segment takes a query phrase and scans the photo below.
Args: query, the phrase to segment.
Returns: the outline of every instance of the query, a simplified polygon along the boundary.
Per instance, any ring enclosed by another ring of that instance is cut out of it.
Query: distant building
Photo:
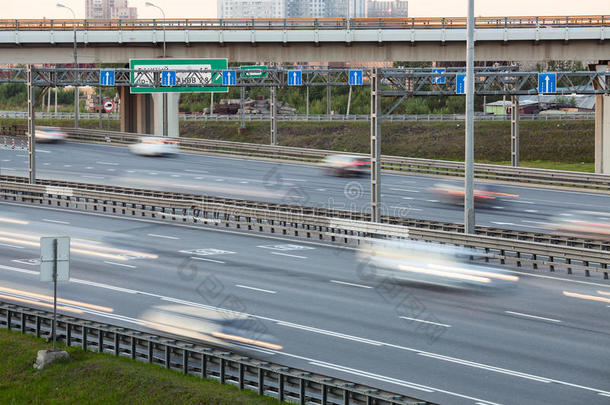
[[[218,0],[217,6],[218,8],[218,18],[285,18],[285,0]]]
[[[371,18],[394,17],[408,17],[408,1],[402,0],[367,0],[367,17]]]
[[[322,18],[326,17],[327,7],[327,1],[323,0],[285,0],[286,12],[286,18]]]
[[[349,10],[349,18],[360,18],[366,16],[366,0],[327,0],[325,7],[325,17],[330,18],[346,18]]]
[[[128,0],[85,0],[86,19],[133,19],[137,18],[137,7],[128,7]]]

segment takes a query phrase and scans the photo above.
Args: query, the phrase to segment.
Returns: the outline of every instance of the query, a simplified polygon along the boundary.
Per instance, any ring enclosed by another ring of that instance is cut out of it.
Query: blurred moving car
[[[359,156],[338,154],[328,156],[324,159],[323,164],[330,175],[344,177],[357,177],[362,176],[368,173],[370,169],[370,161]]]
[[[137,155],[146,156],[167,156],[175,154],[179,152],[179,141],[171,138],[155,137],[142,137],[139,142],[136,143],[129,146],[131,152]]]
[[[581,237],[587,237],[605,240],[610,240],[610,213],[603,212],[581,211],[577,211],[566,212],[552,218],[546,228],[553,231],[559,232],[563,234]]]
[[[376,277],[387,277],[391,280],[417,282],[459,288],[504,287],[515,283],[519,278],[494,267],[487,262],[489,255],[485,253],[474,249],[410,240],[378,240],[372,239],[362,244],[358,252],[358,258],[362,265],[370,266]]]
[[[475,205],[484,206],[498,203],[498,200],[502,199],[505,202],[510,199],[519,197],[519,195],[502,192],[499,186],[488,184],[480,184],[475,187],[474,194],[474,199]],[[446,183],[438,183],[429,189],[429,191],[436,195],[440,200],[458,205],[463,205],[465,192],[464,187],[458,185]]]
[[[52,143],[61,142],[67,139],[68,134],[59,128],[53,127],[35,127],[35,138],[36,142],[41,143]]]
[[[275,338],[268,333],[266,328],[259,319],[246,315],[205,308],[182,305],[161,305],[148,310],[140,318],[145,321],[144,326],[169,334],[193,339],[222,347],[242,346],[248,348],[276,350],[281,350],[283,347],[277,343]]]

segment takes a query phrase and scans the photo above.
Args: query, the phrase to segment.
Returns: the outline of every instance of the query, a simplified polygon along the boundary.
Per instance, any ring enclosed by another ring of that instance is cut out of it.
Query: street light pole
[[[168,136],[168,97],[166,91],[162,95],[163,119],[163,136],[166,137]],[[144,6],[158,8],[156,9],[160,10],[163,16],[163,58],[166,59],[166,26],[165,28],[166,17],[163,9],[156,5],[150,2],[146,2]]]
[[[75,79],[78,78],[77,71],[78,67],[77,58],[77,42],[76,21],[76,17],[74,11],[69,7],[61,3],[57,3],[56,6],[59,8],[66,8],[72,13],[73,17],[73,51],[74,61],[75,75]],[[74,85],[74,90],[75,115],[75,128],[79,128],[79,91],[78,86]]]
[[[474,0],[468,0],[467,38],[466,83],[466,114],[465,125],[466,129],[465,150],[465,184],[464,207],[464,229],[466,234],[475,234],[475,228],[474,189],[474,26],[475,22],[474,17]]]

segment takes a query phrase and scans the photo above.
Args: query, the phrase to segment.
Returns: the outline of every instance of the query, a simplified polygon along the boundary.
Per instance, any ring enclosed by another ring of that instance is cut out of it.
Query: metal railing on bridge
[[[77,30],[89,31],[110,30],[114,31],[147,30],[281,30],[367,30],[392,29],[466,29],[466,17],[418,17],[416,18],[310,18],[265,19],[259,18],[229,19],[102,19],[6,19],[0,20],[0,31],[72,31],[75,25]],[[553,27],[557,28],[586,27],[610,27],[610,16],[602,15],[585,15],[583,16],[525,16],[503,17],[476,17],[475,22],[476,29],[531,28]]]

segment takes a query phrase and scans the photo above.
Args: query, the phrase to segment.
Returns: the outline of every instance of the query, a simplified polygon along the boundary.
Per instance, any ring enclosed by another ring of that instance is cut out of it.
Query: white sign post
[[[41,281],[53,281],[54,285],[53,316],[52,330],[53,348],[54,352],[56,349],[56,313],[57,291],[57,281],[69,281],[70,237],[40,237],[41,260],[40,277]]]

